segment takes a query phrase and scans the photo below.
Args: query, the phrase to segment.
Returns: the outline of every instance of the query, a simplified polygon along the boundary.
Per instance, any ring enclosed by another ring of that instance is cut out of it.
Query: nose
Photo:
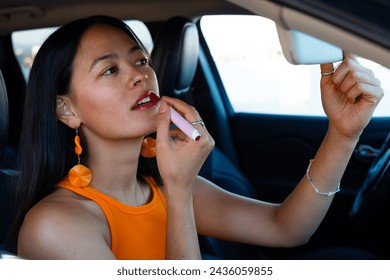
[[[147,79],[148,81],[148,76],[147,74],[140,71],[138,71],[136,75],[131,79],[131,84],[134,88],[135,87],[143,83],[146,83]]]

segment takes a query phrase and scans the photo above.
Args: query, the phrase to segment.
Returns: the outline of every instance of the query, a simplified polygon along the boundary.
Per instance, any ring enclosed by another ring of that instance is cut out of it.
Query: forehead
[[[80,41],[76,57],[76,59],[83,55],[83,59],[93,58],[98,55],[119,51],[121,47],[128,49],[137,46],[136,42],[124,31],[116,27],[111,26],[102,24],[98,24],[88,28],[83,35]]]

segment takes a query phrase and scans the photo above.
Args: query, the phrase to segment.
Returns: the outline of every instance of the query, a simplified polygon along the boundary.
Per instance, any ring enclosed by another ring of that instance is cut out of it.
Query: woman
[[[306,243],[320,224],[330,205],[352,152],[361,134],[383,94],[380,83],[370,71],[359,65],[354,57],[348,57],[335,71],[332,64],[321,65],[322,77],[321,82],[323,105],[329,120],[329,130],[307,172],[288,198],[281,204],[272,204],[237,196],[223,190],[197,175],[204,161],[215,144],[196,110],[179,100],[165,97],[159,107],[147,99],[151,91],[159,95],[156,77],[145,49],[132,31],[118,19],[102,16],[96,16],[72,22],[60,28],[47,39],[36,56],[29,79],[20,152],[20,179],[18,186],[22,208],[16,225],[17,247],[19,256],[35,259],[200,259],[197,234],[265,246],[291,247]],[[168,104],[183,115],[201,134],[200,141],[193,141],[179,130],[170,130],[170,108]],[[157,132],[155,161],[140,156],[145,136]]]

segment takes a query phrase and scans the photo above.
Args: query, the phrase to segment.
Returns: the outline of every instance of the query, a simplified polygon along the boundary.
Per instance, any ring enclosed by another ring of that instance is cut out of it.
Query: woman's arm
[[[167,259],[200,259],[200,252],[195,221],[193,205],[193,196],[192,191],[195,179],[204,161],[214,145],[214,141],[208,134],[203,126],[197,127],[201,135],[200,141],[193,141],[177,130],[170,131],[170,119],[169,108],[166,103],[160,104],[157,128],[156,149],[157,147],[157,161],[160,173],[163,180],[165,193],[167,204]],[[186,119],[192,122],[200,119],[199,115],[194,109],[183,102],[176,99],[164,98],[163,100],[183,114]],[[176,137],[176,140],[171,140],[171,137]]]
[[[329,121],[328,131],[311,165],[309,176],[312,181],[305,175],[291,194],[282,204],[276,205],[239,197],[222,191],[208,182],[199,179],[197,186],[194,190],[196,219],[199,232],[216,237],[268,246],[295,246],[307,242],[318,227],[328,210],[348,162],[361,133],[368,123],[375,108],[383,95],[379,80],[375,78],[372,72],[359,64],[355,57],[347,54],[346,58],[333,74],[323,76],[321,82],[322,102]],[[323,73],[333,72],[333,64],[328,64],[320,66]]]
[[[291,247],[301,245],[307,242],[320,224],[329,208],[334,196],[317,195],[305,174],[294,190],[285,200],[282,204],[274,204],[242,197],[225,191],[202,178],[198,178],[196,186],[193,193],[195,214],[198,232],[204,235],[234,241],[272,247]],[[354,142],[340,139],[329,132],[322,143],[312,164],[310,175],[316,188],[322,192],[335,191],[338,185],[354,146]],[[283,169],[278,171],[283,174]]]

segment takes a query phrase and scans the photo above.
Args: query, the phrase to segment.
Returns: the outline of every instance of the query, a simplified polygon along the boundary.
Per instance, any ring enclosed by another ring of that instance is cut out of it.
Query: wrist
[[[331,140],[333,143],[338,144],[342,144],[349,145],[355,147],[358,142],[360,138],[360,134],[353,134],[349,135],[341,132],[331,125],[328,127],[327,138]]]
[[[164,182],[165,195],[167,203],[167,204],[183,206],[188,205],[193,202],[192,201],[193,197],[192,196],[192,188],[189,187],[184,185],[178,184],[165,184]]]

